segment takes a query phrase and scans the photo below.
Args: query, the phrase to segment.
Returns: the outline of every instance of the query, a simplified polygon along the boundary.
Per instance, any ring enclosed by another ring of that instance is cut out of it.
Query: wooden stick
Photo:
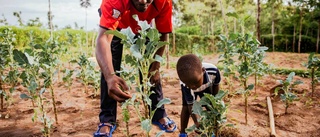
[[[276,137],[275,127],[274,118],[272,105],[270,97],[268,95],[267,100],[267,102],[269,114],[269,120],[271,132],[270,136],[272,137]]]

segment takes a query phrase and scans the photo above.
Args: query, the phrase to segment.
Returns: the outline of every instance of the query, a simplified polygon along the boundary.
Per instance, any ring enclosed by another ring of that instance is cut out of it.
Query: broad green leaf
[[[40,92],[39,92],[41,96],[46,90],[46,88],[41,88]]]
[[[25,99],[31,99],[33,98],[23,93],[21,95],[20,93],[20,98]]]
[[[152,127],[150,123],[151,123],[150,120],[151,119],[146,119],[142,121],[141,122],[141,126],[144,131],[149,132],[150,132]]]
[[[147,22],[148,21],[141,21],[137,15],[136,14],[132,16],[138,23],[138,24],[141,28],[141,31],[144,32],[151,27],[150,26]]]
[[[196,130],[196,125],[193,125],[189,127],[184,130],[188,133],[194,132],[195,128]]]
[[[168,98],[164,98],[158,102],[157,107],[158,108],[159,108],[165,104],[170,104],[171,102],[172,101]]]
[[[138,24],[141,28],[142,33],[143,32],[147,30],[151,27],[148,23],[147,21],[138,21]]]
[[[201,115],[201,114],[203,110],[201,104],[199,102],[195,101],[192,108],[192,111],[194,114]]]
[[[141,55],[140,50],[138,45],[135,44],[131,46],[130,49],[131,52],[133,56],[140,60],[140,58],[141,60],[143,56]]]
[[[226,36],[222,35],[219,35],[220,40],[223,41],[227,41],[227,40]]]
[[[237,19],[239,18],[238,14],[234,12],[228,12],[226,15],[229,17],[233,17]]]
[[[14,59],[17,63],[18,62],[19,65],[29,65],[28,59],[27,58],[25,54],[20,51],[16,49],[13,50]]]
[[[164,59],[161,57],[162,56],[156,55],[154,60],[160,63],[163,63]]]
[[[25,53],[25,57],[26,56],[28,61],[30,65],[34,65],[35,63],[35,57],[31,56],[27,53]]]
[[[157,44],[157,49],[169,44],[168,42],[164,41],[159,41]]]
[[[34,80],[32,80],[29,87],[28,86],[28,90],[33,91],[35,91],[37,89],[38,85]]]
[[[286,95],[285,94],[281,94],[280,97],[282,101],[285,101],[286,99]]]
[[[120,38],[121,39],[127,40],[126,39],[126,35],[123,34],[116,30],[108,30],[104,33],[109,34],[111,34],[115,36]]]
[[[147,106],[151,106],[152,105],[152,101],[148,96],[144,95],[143,94],[144,98],[144,101],[149,105]]]
[[[252,90],[254,88],[254,84],[250,84],[247,89],[250,90]]]
[[[299,80],[298,80],[294,82],[293,85],[303,84],[303,81]]]
[[[150,42],[154,41],[158,41],[160,36],[160,35],[157,29],[155,29],[151,28],[147,33],[147,37],[149,38]]]
[[[294,75],[295,77],[295,72],[291,72],[288,77],[287,76],[286,82],[291,83],[291,80],[292,82]]]
[[[263,50],[264,51],[268,50],[268,47],[262,46],[258,48],[260,49],[258,50]]]
[[[120,38],[123,40],[128,40],[131,42],[128,44],[132,44],[135,43],[136,38],[135,40],[136,33],[135,35],[130,27],[127,28],[123,29],[121,29],[120,33],[121,33],[127,38]]]
[[[224,92],[223,90],[219,90],[219,92],[215,95],[215,99],[221,100],[225,95],[227,95],[228,92]]]

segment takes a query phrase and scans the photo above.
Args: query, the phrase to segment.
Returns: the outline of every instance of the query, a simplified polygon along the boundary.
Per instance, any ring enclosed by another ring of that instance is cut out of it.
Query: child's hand
[[[198,129],[200,129],[200,124],[197,122],[195,123],[196,127],[195,131],[197,134],[201,134],[202,132]]]

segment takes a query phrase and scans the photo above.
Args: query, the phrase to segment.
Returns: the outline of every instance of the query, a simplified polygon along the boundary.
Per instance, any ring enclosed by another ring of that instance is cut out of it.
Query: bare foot
[[[103,123],[106,125],[100,128],[100,133],[106,133],[104,134],[108,135],[110,131],[110,125],[112,128],[113,125],[109,123]],[[99,126],[103,125],[102,124],[101,122]]]
[[[167,128],[168,131],[174,131],[176,129],[176,125],[175,124],[167,124],[169,122],[169,119],[166,117],[159,119],[159,121],[157,121],[164,125],[166,125],[166,124],[168,125]]]

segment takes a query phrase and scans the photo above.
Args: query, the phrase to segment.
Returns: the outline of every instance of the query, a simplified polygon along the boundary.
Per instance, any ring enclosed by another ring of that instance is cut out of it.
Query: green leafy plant
[[[235,35],[230,35],[229,38],[230,36],[229,41],[227,37],[223,35],[219,35],[220,40],[218,44],[219,50],[219,51],[223,53],[219,56],[219,58],[223,58],[217,63],[220,63],[220,61],[223,65],[223,69],[222,69],[224,73],[223,74],[226,79],[228,87],[228,90],[231,91],[232,87],[231,77],[235,75],[235,62],[233,59],[233,57],[237,54],[236,51],[235,40],[233,39],[237,39],[235,37]]]
[[[186,129],[187,132],[192,132],[196,130],[200,131],[202,136],[203,135],[204,135],[208,137],[212,136],[213,134],[218,137],[219,135],[219,130],[224,126],[233,126],[230,124],[226,124],[227,120],[226,113],[227,115],[227,107],[229,106],[224,103],[223,98],[229,93],[222,91],[224,90],[220,90],[216,96],[209,94],[204,93],[206,94],[199,100],[201,101],[197,101],[193,104],[192,111],[193,113],[199,115],[199,121],[200,127],[198,128],[194,125]],[[205,108],[207,109],[203,109],[203,105]]]
[[[219,62],[223,62],[224,68],[223,66],[224,75],[228,77],[227,81],[231,82],[229,78],[232,75],[240,80],[242,85],[243,85],[243,89],[240,89],[237,93],[244,95],[245,101],[245,113],[246,125],[247,121],[248,98],[250,94],[250,91],[254,88],[257,83],[257,77],[265,74],[268,69],[268,65],[262,62],[266,48],[267,47],[259,47],[260,44],[259,41],[253,38],[252,34],[248,33],[243,34],[237,33],[231,33],[228,38],[222,35],[218,36],[220,37],[219,49],[224,52],[219,57],[224,59]],[[255,84],[248,84],[248,78],[253,75],[255,76]],[[233,59],[234,56],[238,56],[239,62],[235,62]],[[237,73],[234,72],[237,71]],[[230,85],[229,88],[230,90]]]
[[[71,89],[70,90],[71,87],[73,78],[72,77],[74,70],[65,69],[63,70],[64,76],[62,78],[63,82],[67,84],[64,85],[68,88],[69,93]]]
[[[130,80],[135,86],[136,93],[136,97],[130,99],[140,119],[142,129],[147,132],[147,136],[150,136],[151,127],[151,120],[156,110],[150,110],[152,101],[149,97],[154,92],[149,89],[154,85],[150,83],[150,77],[156,73],[154,72],[149,72],[149,68],[153,62],[163,62],[163,57],[156,55],[156,51],[160,48],[168,43],[163,41],[159,41],[160,39],[160,34],[157,29],[153,28],[145,21],[140,21],[136,15],[132,17],[134,17],[141,29],[139,32],[139,35],[135,35],[131,29],[131,28],[122,29],[120,32],[111,30],[106,32],[107,33],[112,34],[122,39],[122,42],[127,49],[129,49],[130,54],[125,54],[124,61],[129,68],[133,68],[131,72],[133,77],[124,77],[124,79]],[[171,102],[169,98],[164,98],[156,105],[158,109],[163,105]],[[140,102],[141,100],[144,110],[142,115],[139,106],[141,105]],[[160,137],[160,134],[156,135]],[[142,75],[139,77],[140,73]]]
[[[23,69],[22,73],[20,77],[22,80],[22,85],[28,89],[29,95],[25,94],[20,95],[21,98],[31,99],[34,108],[34,112],[33,121],[38,118],[37,115],[38,113],[36,107],[41,114],[40,121],[44,124],[43,131],[44,136],[50,136],[50,129],[52,124],[52,120],[47,116],[46,109],[46,104],[43,102],[48,102],[43,94],[46,91],[50,91],[51,98],[55,117],[55,121],[58,125],[58,117],[55,98],[53,85],[56,81],[55,76],[57,73],[57,65],[59,61],[59,53],[61,49],[61,45],[56,38],[54,39],[49,39],[44,43],[40,43],[34,42],[37,40],[33,40],[30,44],[30,48],[26,48],[23,52],[18,50],[13,51],[15,60]],[[32,39],[32,32],[30,32],[30,39]],[[41,38],[37,41],[44,41]]]
[[[11,104],[7,101],[9,101],[11,97],[11,95],[15,89],[15,85],[16,86],[18,82],[19,72],[17,69],[17,64],[14,62],[13,57],[13,51],[14,47],[13,43],[16,41],[15,36],[16,35],[12,30],[11,28],[5,28],[0,34],[0,52],[1,56],[0,63],[0,76],[1,74],[0,81],[0,105],[2,110],[4,107],[4,103],[3,99],[5,99],[8,103],[9,106]],[[9,91],[6,91],[3,87],[3,85],[8,85],[10,86]]]
[[[318,71],[320,71],[320,60],[316,55],[315,57],[315,53],[311,53],[308,58],[308,62],[304,64],[303,65],[309,69],[310,73],[311,80],[312,92],[311,96],[313,96],[314,90],[315,90],[315,86],[318,81],[318,79],[316,73]]]
[[[285,114],[289,113],[288,112],[287,110],[289,106],[292,102],[298,98],[297,95],[296,95],[292,92],[291,92],[293,87],[299,84],[302,84],[303,82],[299,80],[293,81],[293,79],[295,75],[294,71],[293,73],[292,71],[288,76],[285,81],[279,80],[278,80],[281,85],[282,85],[281,87],[277,87],[275,90],[275,95],[278,95],[278,93],[280,89],[284,91],[284,93],[280,95],[281,100],[285,103]]]
[[[248,107],[248,98],[250,94],[250,91],[253,89],[254,85],[255,84],[248,84],[248,78],[254,74],[254,71],[255,69],[253,64],[256,62],[251,61],[255,58],[254,54],[258,51],[260,42],[253,38],[252,34],[247,34],[249,33],[246,34],[236,34],[237,36],[236,43],[237,49],[237,53],[239,53],[239,55],[238,59],[240,62],[237,66],[237,70],[239,74],[239,78],[242,83],[243,87],[244,88],[238,92],[244,95],[245,101],[245,120],[247,125],[248,117],[247,119]]]
[[[98,87],[100,82],[95,79],[100,79],[100,72],[97,70],[95,68],[97,64],[94,62],[89,60],[87,56],[85,54],[81,54],[78,59],[74,60],[73,60],[70,62],[76,63],[80,66],[80,70],[77,74],[77,77],[80,78],[81,82],[85,87],[85,91],[87,94],[88,90],[88,86],[92,84],[95,89],[94,95],[95,94],[97,94]]]
[[[42,83],[41,79],[42,75],[40,71],[41,67],[39,62],[39,58],[35,56],[31,56],[26,52],[24,53],[18,50],[13,50],[15,62],[16,60],[22,68],[24,68],[20,77],[22,80],[22,85],[28,89],[29,95],[23,93],[19,96],[23,99],[31,99],[34,110],[34,114],[32,118],[33,123],[37,118],[38,120],[38,113],[42,114],[41,115],[39,119],[43,124],[42,132],[44,136],[50,136],[50,131],[52,123],[52,122],[46,113],[46,109],[45,107],[44,100],[46,100],[43,94],[46,90],[45,86],[45,81],[44,84],[40,84]]]
[[[255,46],[256,49],[251,49],[256,52],[253,53],[253,57],[250,64],[254,65],[253,66],[253,72],[255,81],[254,84],[255,92],[256,94],[256,89],[258,85],[259,78],[266,75],[266,74],[270,73],[271,69],[270,70],[271,66],[264,62],[263,61],[264,57],[265,59],[265,51],[269,48],[267,47]]]

